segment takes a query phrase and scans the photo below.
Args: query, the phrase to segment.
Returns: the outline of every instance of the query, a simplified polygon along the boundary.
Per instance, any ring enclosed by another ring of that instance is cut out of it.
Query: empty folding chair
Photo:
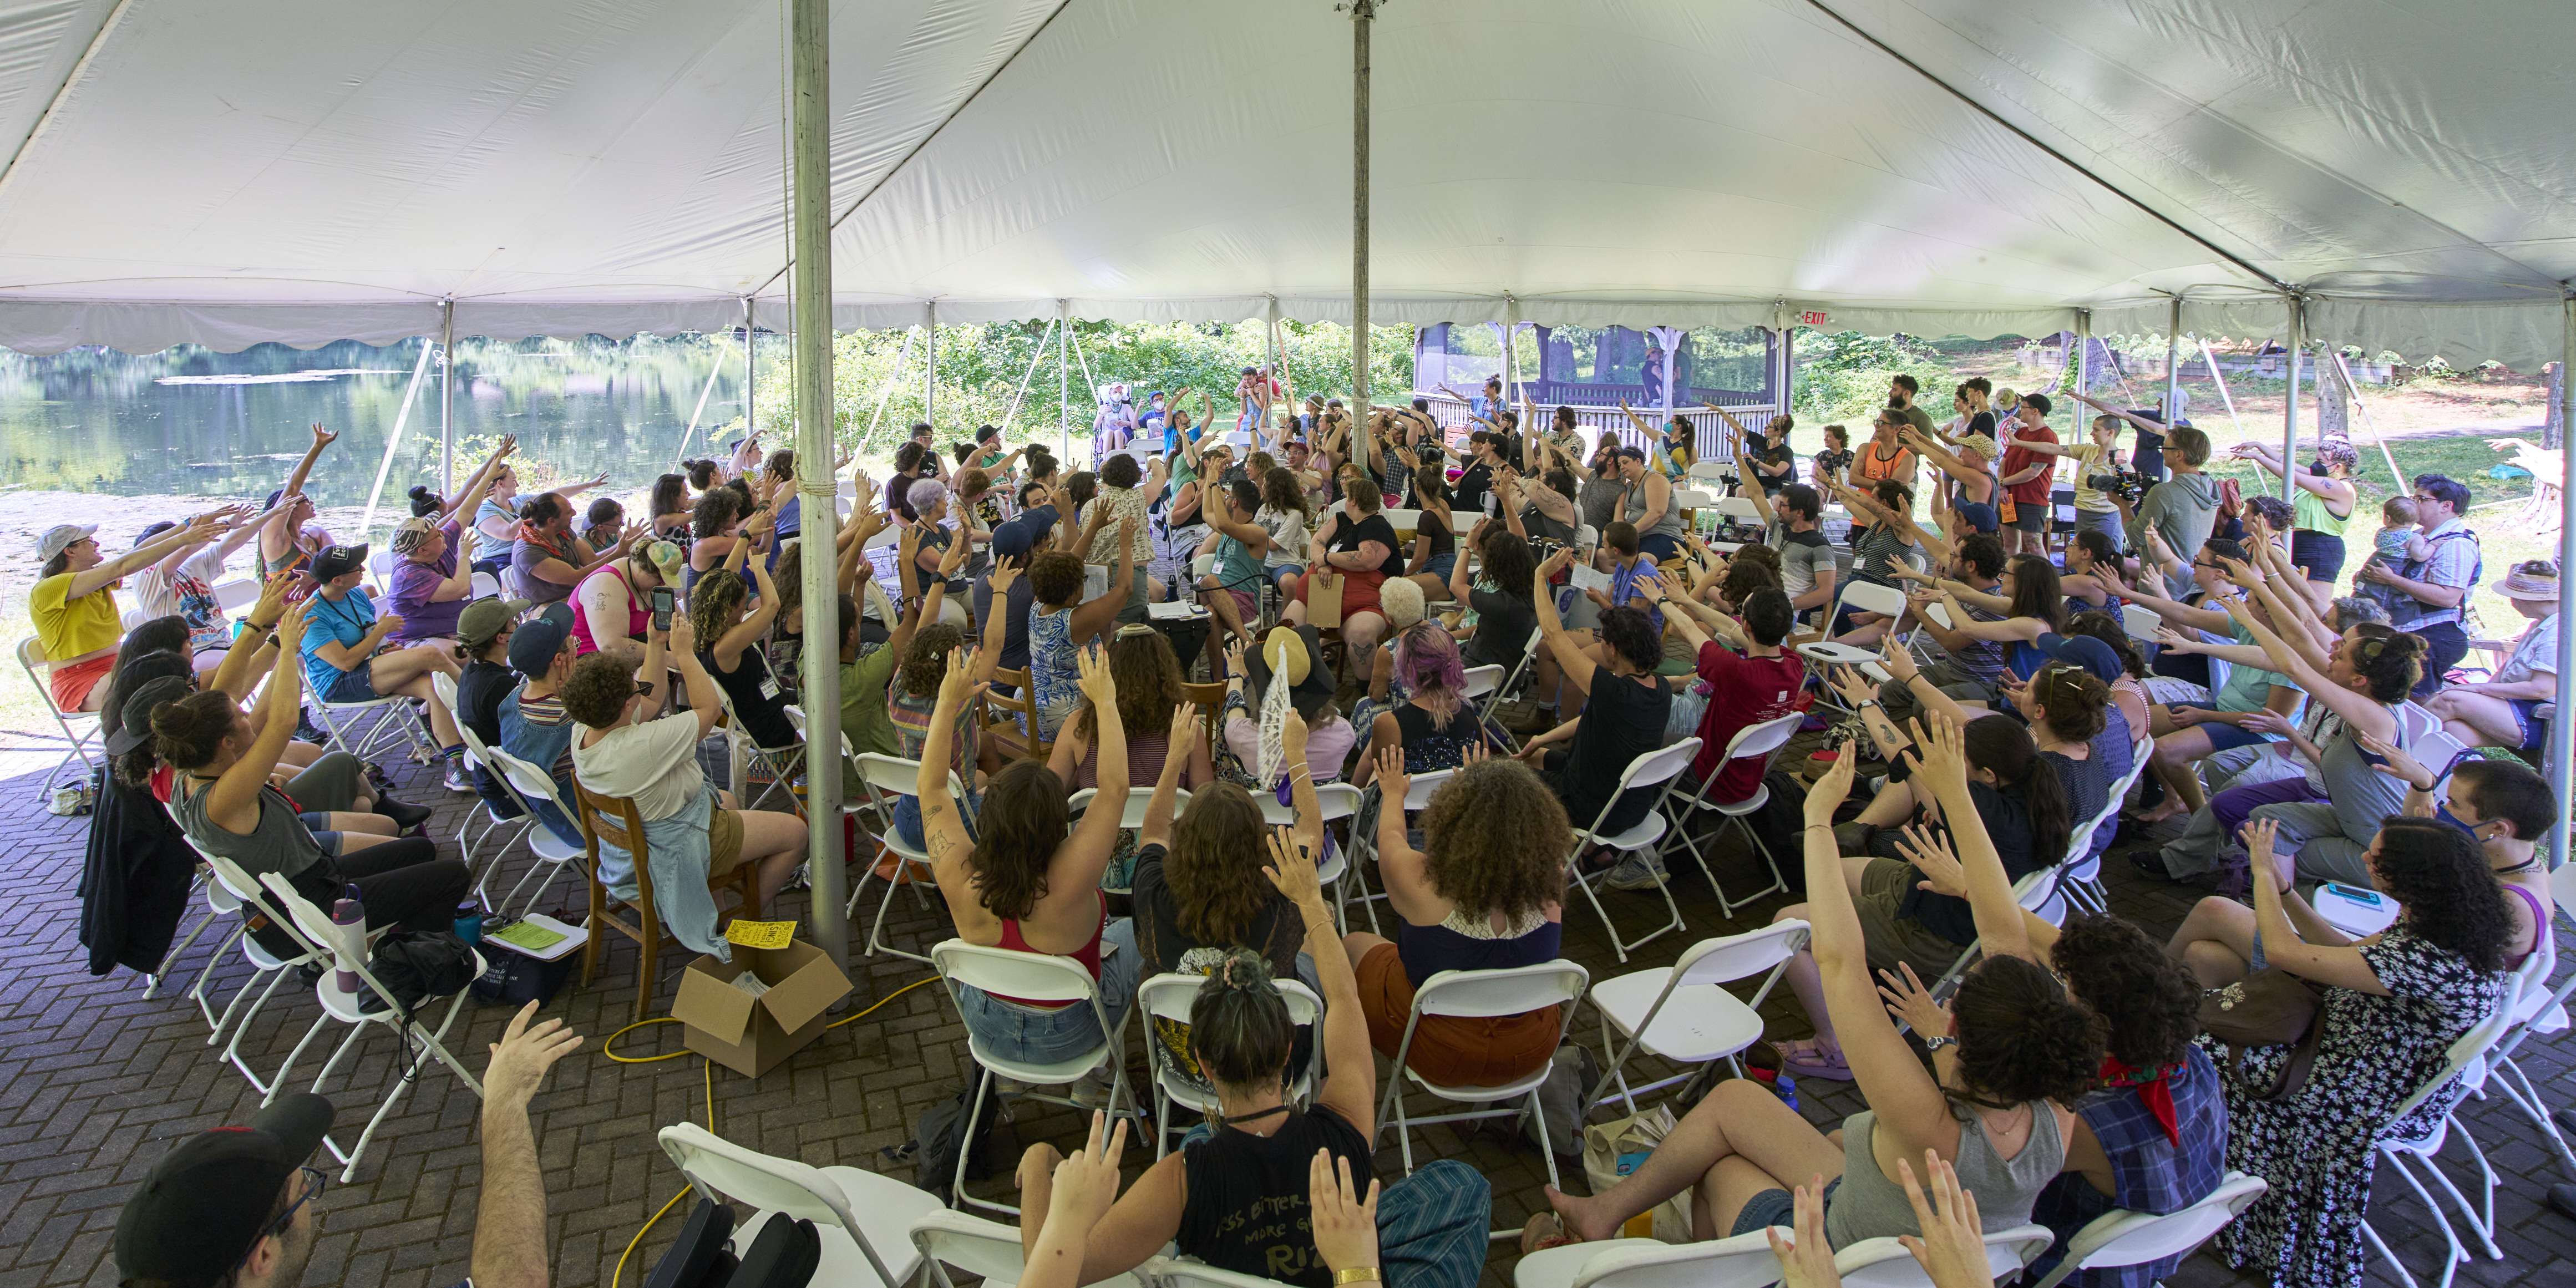
[[[240,1053],[241,1040],[275,990],[300,967],[317,960],[315,950],[289,918],[274,918],[273,923],[293,944],[292,956],[273,952],[246,931],[249,914],[266,911],[259,902],[262,889],[257,880],[229,860],[199,849],[199,855],[209,863],[214,878],[209,892],[218,890],[244,918],[244,929],[233,937],[253,972],[239,987],[221,1015],[216,1017],[209,1044],[222,1040],[228,1029],[231,1035],[223,1056],[263,1098],[263,1104],[272,1099],[279,1084],[277,1079],[261,1079]],[[206,980],[202,975],[197,983],[200,990]],[[207,1005],[199,992],[200,1007]]]
[[[1389,1075],[1376,1118],[1381,1130],[1391,1123],[1397,1133],[1407,1175],[1414,1170],[1409,1131],[1416,1125],[1528,1115],[1537,1121],[1540,1135],[1545,1136],[1544,1112],[1538,1094],[1552,1067],[1544,1060],[1529,1074],[1497,1086],[1456,1086],[1433,1083],[1409,1067],[1407,1062],[1416,1031],[1425,1017],[1492,1018],[1529,1014],[1552,1005],[1561,1008],[1560,1041],[1570,1028],[1576,1003],[1583,997],[1590,978],[1584,968],[1568,960],[1558,960],[1510,969],[1441,971],[1418,985],[1394,1062],[1397,1073]],[[1474,1105],[1523,1103],[1521,1107],[1483,1108],[1416,1118],[1405,1113],[1404,1092],[1407,1081],[1443,1101]],[[1541,1150],[1551,1185],[1560,1183],[1552,1151]],[[1497,1238],[1518,1231],[1497,1231]]]
[[[1608,1100],[1614,1086],[1631,1114],[1637,1111],[1634,1097],[1691,1078],[1712,1061],[1726,1059],[1742,1074],[1736,1055],[1762,1038],[1764,1027],[1758,1011],[1788,962],[1809,940],[1809,923],[1791,919],[1739,934],[1705,940],[1686,949],[1673,967],[1642,970],[1604,981],[1591,988],[1591,1000],[1601,1019],[1606,1072],[1592,1103]],[[1625,1061],[1639,1049],[1682,1068],[1680,1073],[1631,1089],[1624,1078]],[[1761,983],[1750,1001],[1738,998],[1723,985],[1761,974]]]
[[[1107,1068],[1111,1083],[1108,1106],[1112,1115],[1134,1112],[1132,1095],[1124,1077],[1123,1044],[1125,1018],[1112,1027],[1092,974],[1071,958],[969,944],[953,938],[933,947],[931,961],[943,980],[976,988],[989,994],[1043,1004],[1065,1003],[1089,1007],[1104,1038],[1096,1045],[1064,1061],[1037,1065],[1001,1059],[969,1028],[967,1032],[969,1052],[980,1068],[961,1140],[973,1140],[990,1085],[997,1076],[1034,1087],[1071,1085],[1097,1069]],[[950,1191],[954,1202],[1016,1213],[1019,1209],[970,1196],[964,1191],[968,1151],[960,1151]],[[1025,1091],[1017,1095],[1082,1110],[1090,1108],[1068,1097]]]
[[[479,1098],[483,1092],[479,1081],[443,1044],[470,990],[460,986],[435,1030],[426,1029],[426,1014],[436,999],[425,1000],[421,1017],[407,1018],[399,1001],[372,972],[367,961],[337,949],[329,916],[302,896],[281,875],[266,872],[260,879],[271,895],[271,906],[284,908],[307,940],[332,964],[315,983],[315,994],[323,1009],[278,1074],[277,1082],[282,1085],[305,1049],[327,1023],[346,1024],[350,1030],[315,1079],[311,1089],[317,1093],[369,1027],[379,1025],[394,1033],[404,1049],[399,1065],[401,1071],[353,1147],[345,1151],[327,1134],[323,1144],[344,1166],[340,1179],[345,1183],[354,1178],[357,1165],[374,1133],[423,1073],[431,1057],[448,1066]],[[469,948],[471,978],[482,975],[486,965],[480,955]],[[338,981],[344,973],[358,980],[356,989],[344,989]],[[370,993],[382,1006],[365,1010]],[[361,1085],[353,1074],[351,1086]]]
[[[899,1288],[912,1282],[924,1259],[909,1234],[913,1224],[939,1210],[938,1197],[887,1176],[848,1166],[820,1167],[763,1154],[722,1139],[694,1123],[685,1122],[660,1130],[657,1141],[698,1191],[754,1208],[753,1214],[734,1228],[736,1248],[747,1248],[771,1220],[806,1220],[815,1224],[821,1256],[808,1282],[820,1288]]]
[[[1568,1244],[1524,1256],[1513,1267],[1514,1288],[1769,1288],[1780,1281],[1780,1264],[1769,1245],[1769,1231],[1761,1230],[1708,1242],[1671,1244],[1655,1239],[1624,1239]]]
[[[1631,942],[1624,942],[1592,888],[1595,879],[1606,879],[1607,871],[1588,871],[1583,859],[1587,848],[1598,845],[1621,854],[1642,854],[1651,872],[1661,852],[1669,824],[1662,807],[1680,781],[1686,778],[1701,742],[1693,736],[1635,757],[1621,774],[1618,785],[1594,819],[1576,828],[1566,866],[1573,883],[1601,917],[1620,961],[1626,961],[1630,949],[1639,947],[1664,933],[1683,928],[1683,921],[1665,878],[1657,873],[1654,885],[1668,907],[1669,922]],[[1650,802],[1637,823],[1614,834],[1602,831],[1631,789],[1651,793]]]
[[[1834,1260],[1844,1288],[1935,1288],[1934,1281],[1898,1239],[1882,1237],[1862,1240],[1836,1252]],[[1999,1281],[2018,1274],[2053,1244],[2055,1236],[2045,1227],[2028,1224],[1985,1234],[1990,1274]]]
[[[1201,974],[1165,973],[1140,982],[1135,1005],[1148,1024],[1145,1040],[1154,1087],[1157,1159],[1168,1153],[1173,1130],[1169,1112],[1176,1103],[1209,1115],[1218,1107],[1214,1089],[1180,1065],[1180,1055],[1153,1025],[1156,1020],[1187,1026],[1192,1005],[1208,978]],[[1274,981],[1285,1000],[1291,1024],[1306,1029],[1315,1025],[1322,1012],[1322,1000],[1299,980],[1281,979]],[[1322,1046],[1317,1040],[1306,1068],[1294,1070],[1287,1090],[1291,1102],[1302,1106],[1312,1094]]]
[[[1872,582],[1853,580],[1840,589],[1835,609],[1864,611],[1891,618],[1891,626],[1908,608],[1902,590]],[[1795,651],[1806,661],[1820,665],[1848,665],[1858,667],[1873,679],[1882,683],[1889,677],[1879,664],[1878,649],[1835,643],[1829,639],[1798,644]],[[1824,691],[1826,700],[1839,707],[1841,703],[1828,685]],[[1830,613],[1824,618],[1829,634],[1835,614]]]
[[[1723,915],[1732,919],[1738,907],[1788,888],[1778,862],[1744,819],[1770,802],[1768,787],[1757,774],[1752,793],[1734,801],[1719,799],[1712,785],[1739,761],[1759,761],[1766,776],[1773,761],[1804,722],[1804,714],[1795,712],[1739,729],[1729,742],[1722,759],[1706,781],[1694,773],[1685,775],[1666,800],[1679,840],[1703,871],[1721,905]],[[1729,827],[1739,830],[1771,869],[1772,884],[1740,900],[1729,900],[1715,876],[1701,842],[1692,835],[1692,825],[1699,811],[1720,813],[1722,820],[1705,841],[1710,851]]]
[[[850,760],[868,791],[864,804],[877,840],[891,861],[869,862],[853,886],[844,916],[855,916],[870,877],[882,878],[886,886],[864,951],[871,956],[881,951],[929,964],[929,956],[892,947],[883,940],[884,925],[896,888],[909,884],[922,908],[929,907],[922,887],[936,883],[931,855],[903,840],[894,822],[894,800],[911,795],[918,782],[919,762],[875,753],[851,755]],[[965,800],[964,789],[953,771],[949,775],[950,790],[958,800]]]
[[[2088,1223],[2069,1239],[2066,1256],[2033,1288],[2054,1288],[2075,1272],[2145,1265],[2191,1253],[2251,1205],[2269,1187],[2262,1178],[2230,1171],[2212,1192],[2186,1208],[2161,1216],[2125,1210],[2110,1211]]]

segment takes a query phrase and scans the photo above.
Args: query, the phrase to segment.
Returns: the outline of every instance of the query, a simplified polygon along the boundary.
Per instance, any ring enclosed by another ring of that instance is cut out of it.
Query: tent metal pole
[[[2576,612],[2576,579],[2568,576],[2571,549],[2576,549],[2576,443],[2562,439],[2561,526],[2559,537],[2559,631],[2556,652],[2556,702],[2560,715],[2550,722],[2544,761],[2554,798],[2563,810],[2576,793],[2576,719],[2569,716],[2576,708],[2576,636],[2563,628]],[[2562,363],[2576,362],[2576,292],[2562,300]],[[2570,825],[2553,827],[2549,849],[2552,870],[2568,861]],[[2576,380],[2561,379],[2561,422],[2576,405]]]
[[[2089,310],[2075,310],[2075,327],[2072,333],[2075,369],[2070,381],[2070,388],[2080,397],[2091,393],[2090,383],[2091,323]]]
[[[899,352],[894,370],[881,385],[880,398],[869,423],[865,438],[872,438],[881,420],[884,411],[901,380],[915,336],[911,329],[907,328],[904,343]]]
[[[2231,392],[2220,369],[2212,346],[2206,337],[2198,337],[2197,343],[2218,392],[2236,430],[2239,441],[2245,441],[2246,432],[2233,401]]]
[[[1087,361],[1087,355],[1079,340],[1078,334],[1074,333],[1068,324],[1066,334],[1072,339],[1072,351],[1076,361],[1085,374],[1086,387],[1097,395],[1098,383]]]
[[[746,438],[756,426],[756,328],[753,297],[746,295],[743,300],[743,327],[745,338],[744,390],[742,400]]]
[[[1010,405],[1000,423],[999,428],[1005,436],[1022,403],[1035,371],[1045,357],[1045,342],[1055,328],[1051,320],[1047,333],[1042,333],[1040,344],[1035,349],[1031,362],[1026,370]]]
[[[2182,297],[2176,295],[2171,298],[2169,307],[2168,340],[2166,359],[2167,373],[2161,411],[2164,424],[2171,425],[2179,413],[2179,339],[2182,327]]]
[[[373,518],[418,390],[423,380],[430,356],[436,347],[424,336],[420,351],[392,430],[388,437],[384,454],[374,480],[359,532],[358,541],[364,544],[372,530]]]
[[[452,417],[454,358],[454,301],[450,298],[442,302],[442,327],[443,337],[441,349],[442,375],[440,388],[441,408],[440,425],[441,447],[441,495],[451,492],[454,487]]]
[[[2288,379],[2284,413],[2283,473],[2281,487],[2283,499],[2288,500],[2293,489],[2289,480],[2292,466],[2297,460],[2300,372],[2307,341],[2303,297],[2294,292],[2287,297],[2289,330]]]
[[[1520,320],[1516,295],[1506,293],[1506,319],[1503,325],[1505,385],[1502,398],[1507,405],[1517,403],[1523,395],[1522,384],[1517,352],[1517,332]],[[1524,432],[1535,432],[1535,426],[1523,426]]]
[[[937,357],[936,318],[936,302],[925,301],[926,318],[925,335],[927,345],[924,384],[925,407],[923,420],[935,424],[935,394]]]
[[[801,539],[808,551],[832,552],[839,522],[835,460],[834,347],[831,306],[831,111],[828,16],[829,0],[794,0],[791,20],[794,184],[792,206],[795,412]],[[826,756],[824,771],[807,773],[809,915],[817,944],[846,973],[849,960],[841,806],[842,780],[835,756]],[[837,648],[808,649],[801,661],[807,708],[822,715],[821,730],[835,730],[840,703]],[[799,563],[807,603],[832,604],[836,590],[831,559],[808,556]]]
[[[1058,352],[1059,386],[1059,428],[1062,460],[1071,461],[1070,442],[1069,366],[1070,344],[1069,302],[1060,298],[1057,302],[1059,307]]]
[[[1370,184],[1370,95],[1371,83],[1370,38],[1378,0],[1352,0],[1351,9],[1354,27],[1353,100],[1353,174],[1352,399],[1350,409],[1355,433],[1365,431],[1370,404],[1369,372]]]
[[[675,456],[676,460],[685,461],[688,444],[693,440],[695,430],[701,421],[707,404],[710,400],[713,388],[726,364],[724,349],[729,347],[729,338],[716,335],[718,349],[711,364],[710,375],[705,383]]]
[[[2384,458],[2399,491],[2407,491],[2409,484],[2397,465],[2381,431],[2377,429],[2341,351],[2337,349],[2329,357],[2348,397],[2372,435]]]

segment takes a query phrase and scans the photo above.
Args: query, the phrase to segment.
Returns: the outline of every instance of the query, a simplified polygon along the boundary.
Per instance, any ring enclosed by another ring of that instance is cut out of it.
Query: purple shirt
[[[449,547],[441,559],[425,564],[398,557],[389,588],[392,610],[403,619],[403,627],[391,638],[399,644],[455,635],[461,611],[471,600],[470,596],[435,603],[430,600],[440,585],[455,575],[457,567],[457,545],[461,535],[460,523],[452,520],[442,528]]]

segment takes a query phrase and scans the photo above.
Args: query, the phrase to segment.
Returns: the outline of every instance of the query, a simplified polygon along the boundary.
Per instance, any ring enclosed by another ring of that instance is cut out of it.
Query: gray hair
[[[2376,601],[2355,595],[2336,598],[2330,602],[2330,610],[2333,626],[2340,631],[2348,630],[2353,626],[2366,623],[2391,624],[2391,617],[2386,607]]]
[[[922,478],[911,484],[904,495],[907,502],[915,511],[945,501],[948,495],[948,487],[934,478]]]

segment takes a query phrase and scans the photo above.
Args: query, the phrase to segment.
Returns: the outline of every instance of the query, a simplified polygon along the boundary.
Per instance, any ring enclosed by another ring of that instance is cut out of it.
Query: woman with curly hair
[[[1276,467],[1260,472],[1261,502],[1253,521],[1270,534],[1271,542],[1265,553],[1265,574],[1284,595],[1289,588],[1289,578],[1303,576],[1304,566],[1296,561],[1308,548],[1315,507],[1295,475],[1284,467]]]
[[[1368,786],[1379,748],[1399,748],[1408,775],[1460,767],[1472,749],[1481,748],[1488,741],[1477,711],[1463,696],[1464,669],[1458,644],[1436,620],[1417,621],[1389,643],[1371,678],[1368,707],[1375,712],[1368,725],[1366,755],[1352,781],[1355,786]],[[1406,697],[1390,706],[1391,684],[1404,686]]]
[[[1787,1223],[1794,1206],[1791,1188],[1819,1176],[1836,1183],[1825,1195],[1824,1234],[1836,1249],[1870,1238],[1923,1234],[1903,1188],[1929,1156],[1955,1167],[1960,1185],[1975,1194],[1985,1231],[1999,1231],[2025,1222],[2038,1195],[2063,1169],[2077,1118],[2070,1106],[2093,1086],[2105,1052],[2100,1020],[2068,997],[2049,970],[2024,955],[1989,956],[1965,977],[1950,1005],[1935,1002],[1912,973],[1871,978],[1872,960],[1829,824],[1852,784],[1855,749],[1847,745],[1804,802],[1806,862],[1813,954],[1869,1109],[1847,1118],[1836,1142],[1760,1083],[1739,1078],[1719,1084],[1627,1179],[1582,1200],[1547,1191],[1563,1233],[1550,1236],[1548,1213],[1533,1221],[1533,1236],[1595,1241],[1615,1237],[1622,1222],[1685,1190],[1694,1190],[1692,1240],[1711,1240]],[[1968,761],[1957,727],[1935,714],[1920,770],[1950,818],[1973,820]],[[1961,826],[1953,838],[1981,878],[2000,879],[2002,869],[1980,827]],[[1903,1018],[1934,1052],[1927,1069],[1890,1017]]]
[[[2503,964],[2511,925],[2504,895],[2474,839],[2447,822],[2391,816],[2384,819],[2365,856],[2372,880],[2403,909],[2396,923],[2377,936],[2350,940],[2289,892],[2297,869],[2274,845],[2283,828],[2258,816],[2243,836],[2252,862],[2255,907],[2234,917],[2270,965],[2320,987],[2314,1057],[2305,1079],[2284,1094],[2275,1092],[2294,1047],[2247,1048],[2222,1073],[2228,1109],[2227,1166],[2267,1179],[2271,1188],[2217,1237],[2215,1248],[2232,1267],[2256,1269],[2276,1285],[2360,1285],[2366,1260],[2361,1230],[2380,1138],[2420,1139],[2433,1132],[2467,1094],[2456,1077],[2401,1120],[2395,1109],[2443,1068],[2451,1045],[2511,998]],[[2177,941],[2171,952],[2208,985],[2245,969],[2248,941]],[[2204,1035],[2200,1044],[2214,1056],[2222,1045]]]
[[[1513,669],[1527,652],[1537,621],[1531,586],[1536,563],[1530,543],[1501,522],[1480,518],[1467,535],[1467,546],[1479,556],[1473,581],[1465,560],[1455,563],[1448,578],[1449,597],[1469,607],[1473,621],[1463,619],[1454,636],[1462,640],[1461,661],[1467,667],[1498,664]]]
[[[1361,931],[1343,937],[1375,1049],[1393,1059],[1402,1043],[1417,987],[1438,972],[1456,969],[1505,969],[1553,961],[1560,953],[1565,858],[1573,837],[1564,809],[1526,763],[1475,757],[1438,788],[1419,818],[1425,845],[1418,852],[1409,842],[1402,808],[1378,811],[1378,865],[1398,924],[1395,942]],[[1563,1032],[1558,1006],[1492,1018],[1425,1017],[1416,1029],[1406,1064],[1425,1079],[1449,1085],[1495,1085],[1528,1075],[1548,1060]],[[1411,785],[1403,751],[1383,744],[1373,751],[1375,773],[1387,800],[1401,801]]]
[[[1163,774],[1167,762],[1177,761],[1182,769],[1181,786],[1194,791],[1215,779],[1204,725],[1174,722],[1175,711],[1187,706],[1182,671],[1167,639],[1148,624],[1118,627],[1105,654],[1114,680],[1126,739],[1127,785],[1149,787]],[[1103,786],[1098,735],[1099,713],[1086,703],[1060,729],[1047,764],[1067,792]],[[1122,830],[1104,877],[1108,890],[1129,890],[1137,844],[1136,833]]]

